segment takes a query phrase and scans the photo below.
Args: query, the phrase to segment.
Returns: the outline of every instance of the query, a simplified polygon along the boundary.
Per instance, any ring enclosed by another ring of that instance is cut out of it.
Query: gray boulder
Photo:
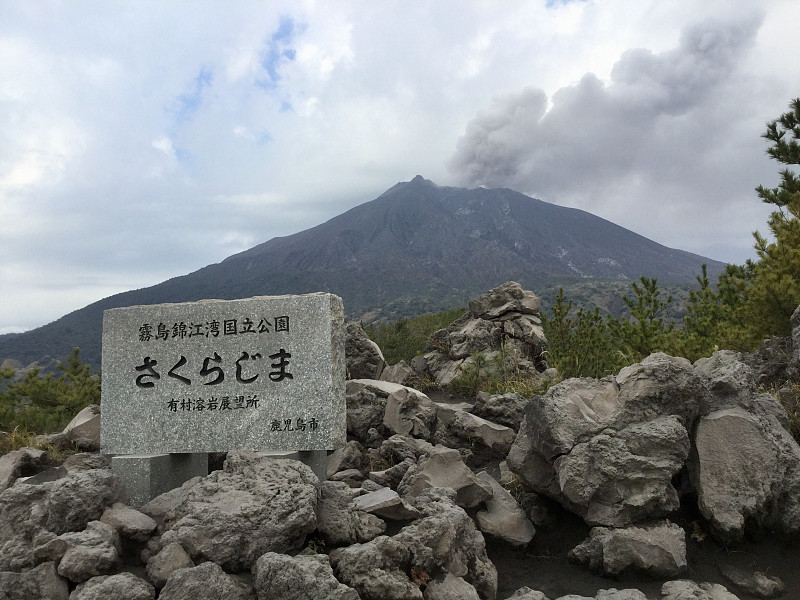
[[[535,529],[525,513],[511,494],[486,472],[480,472],[477,477],[488,483],[492,489],[492,497],[485,501],[485,509],[480,511],[476,515],[476,522],[480,530],[485,534],[501,539],[513,546],[518,547],[526,546],[534,537]]]
[[[506,457],[517,435],[513,429],[487,420],[464,410],[456,408],[449,408],[447,421],[441,421],[442,427],[438,428],[435,441],[445,446],[471,448],[477,446],[485,448],[498,457]]]
[[[380,380],[405,385],[414,378],[415,372],[404,360],[400,360],[397,364],[385,367],[381,373]]]
[[[511,595],[506,600],[550,600],[544,593],[532,589],[526,586],[518,589]]]
[[[383,422],[388,392],[372,384],[372,380],[351,380],[346,383],[347,427],[347,433],[364,444],[370,436],[370,430],[380,431],[384,430]]]
[[[328,545],[333,546],[345,545],[370,541],[386,531],[386,523],[379,517],[359,509],[355,503],[353,491],[346,483],[341,482],[325,481],[320,486],[320,497],[317,508],[317,529]]]
[[[99,450],[100,446],[100,405],[92,404],[81,410],[68,424],[62,432],[69,440],[78,444],[80,448],[89,451]]]
[[[377,344],[368,337],[360,323],[354,322],[347,322],[346,327],[345,351],[348,379],[378,379],[386,364],[382,353]]]
[[[771,528],[787,534],[800,534],[800,449],[788,433],[777,423],[737,407],[714,411],[698,420],[695,435],[695,450],[689,467],[694,488],[697,492],[700,511],[712,526],[712,532],[725,541],[741,540],[747,525]]]
[[[20,477],[16,480],[19,482],[26,485],[38,485],[66,477],[68,473],[68,470],[61,466],[56,467],[48,467],[32,476]]]
[[[476,589],[462,578],[448,573],[428,582],[423,595],[425,600],[480,600],[480,597]]]
[[[532,589],[526,586],[518,589],[511,595],[506,600],[550,600],[544,593]]]
[[[554,470],[559,480],[562,504],[582,516],[588,524],[619,527],[648,518],[664,516],[680,508],[678,494],[671,482],[674,475],[680,471],[689,453],[689,441],[687,432],[675,416],[664,416],[645,423],[631,425],[617,432],[600,433],[584,443],[577,444],[570,453],[554,460]]]
[[[419,463],[410,467],[399,484],[397,490],[400,495],[407,498],[420,495],[428,488],[449,488],[455,491],[455,501],[458,506],[466,508],[475,507],[492,497],[492,488],[487,482],[479,479],[463,461],[459,452],[453,449],[438,447],[426,458],[419,459]]]
[[[625,589],[619,590],[614,587],[609,589],[602,589],[597,592],[596,596],[592,597],[571,594],[559,597],[555,600],[648,600],[647,595],[636,589]]]
[[[676,580],[664,583],[661,588],[662,600],[740,600],[737,596],[729,592],[723,585],[705,582],[699,583],[688,580]]]
[[[70,594],[67,580],[58,575],[54,562],[45,562],[28,571],[21,573],[5,571],[0,571],[0,598],[7,600],[31,600],[35,599],[50,600],[68,600]]]
[[[206,562],[198,566],[177,570],[173,572],[159,595],[159,600],[196,600],[208,598],[231,600],[255,600],[253,591],[227,574],[220,566],[213,562]]]
[[[401,541],[385,536],[380,536],[370,542],[333,550],[329,556],[336,578],[350,587],[356,589],[361,600],[422,600],[423,597],[418,584],[414,583],[406,573],[406,566],[412,561],[412,553]]]
[[[522,397],[519,393],[491,394],[484,392],[478,392],[476,401],[469,412],[484,419],[510,428],[517,432],[524,417],[524,411],[529,399]]]
[[[159,523],[162,544],[179,543],[195,561],[210,560],[233,572],[250,569],[258,557],[268,551],[289,552],[303,547],[306,536],[316,529],[316,507],[319,481],[309,467],[297,461],[271,458],[254,453],[229,453],[222,471],[215,471],[205,478],[188,480],[183,486],[155,498],[139,509]]]
[[[388,395],[384,414],[383,423],[389,431],[394,434],[409,435],[416,438],[430,440],[436,426],[437,406],[423,393],[408,387],[401,387]]]
[[[402,461],[387,469],[379,471],[374,471],[369,473],[369,479],[378,484],[392,489],[396,489],[408,470],[417,463],[415,460],[409,457],[402,460]]]
[[[25,447],[18,450],[11,451],[0,457],[0,493],[8,488],[20,477],[26,474],[31,474],[43,467],[47,459],[44,451],[38,449]]]
[[[149,579],[157,589],[163,588],[171,574],[179,569],[190,568],[196,566],[191,558],[179,544],[173,542],[167,544],[157,553],[147,561],[146,572]]]
[[[74,582],[82,582],[96,576],[112,572],[120,564],[120,551],[121,547],[119,536],[114,528],[99,521],[91,521],[84,531],[66,533],[60,536],[53,542],[65,542],[65,551],[58,564],[58,573]]]
[[[359,442],[353,440],[328,455],[327,460],[327,476],[330,477],[339,471],[343,471],[351,469],[356,469],[363,472],[368,466],[363,447]]]
[[[89,452],[83,452],[69,455],[61,466],[69,471],[82,471],[94,469],[102,469],[111,470],[111,463],[110,458],[105,455]]]
[[[337,481],[346,483],[350,488],[358,488],[362,486],[365,479],[365,476],[363,472],[357,469],[344,469],[346,470],[339,471],[335,473],[328,478],[331,481]]]
[[[253,567],[254,587],[259,600],[359,600],[359,596],[355,590],[341,583],[335,578],[327,556],[323,555],[300,555],[293,557],[283,554],[268,552],[261,556]]]
[[[783,583],[780,578],[758,571],[748,571],[737,567],[733,565],[725,565],[719,568],[725,580],[731,583],[737,587],[758,598],[776,598],[782,595],[786,591],[786,587]]]
[[[121,503],[115,503],[104,511],[100,521],[109,525],[115,528],[123,538],[136,542],[146,542],[157,527],[157,523],[152,519],[146,515]]]
[[[619,590],[615,588],[604,590],[599,590],[594,600],[648,600],[646,595],[642,592],[636,589],[625,589]],[[570,596],[559,598],[558,600],[568,600]]]
[[[415,462],[420,458],[429,456],[436,450],[436,446],[430,443],[420,439],[416,439],[409,436],[396,434],[385,440],[380,447],[378,453],[381,458],[389,464],[393,465],[401,462],[407,459],[411,459]]]
[[[541,308],[541,300],[532,292],[524,290],[517,282],[507,282],[469,301],[468,305],[471,316],[492,319],[504,316],[510,313],[516,313],[532,315],[539,315]]]
[[[665,579],[679,575],[686,571],[687,566],[685,533],[678,525],[667,522],[616,529],[612,528],[596,527],[591,530],[590,537],[572,550],[569,555],[571,561],[588,565],[591,570],[606,576],[615,576],[627,570],[642,572],[652,577]]]
[[[70,471],[67,477],[55,481],[50,484],[42,484],[48,490],[43,507],[47,515],[44,524],[49,531],[59,534],[70,531],[81,531],[89,521],[100,519],[106,508],[118,502],[126,503],[127,493],[120,479],[108,470],[96,469],[83,471]]]
[[[690,447],[687,429],[694,422],[705,388],[687,360],[655,353],[638,364],[623,369],[617,376],[603,379],[572,379],[564,381],[528,403],[523,422],[507,458],[507,466],[532,490],[549,496],[582,517],[591,525],[621,527],[643,519],[663,516],[679,508],[678,492],[672,487],[672,478],[679,472],[688,456]]]
[[[131,573],[126,572],[114,575],[94,577],[78,585],[69,597],[69,600],[155,600],[155,591],[152,585]]]
[[[407,520],[419,518],[421,514],[418,510],[401,498],[397,492],[387,487],[382,487],[378,489],[356,497],[353,502],[358,509],[368,513],[376,515],[384,519],[395,520]]]
[[[785,592],[785,586],[780,578],[768,575],[760,571],[751,572],[731,565],[723,565],[720,570],[723,576],[726,580],[741,589],[754,596],[767,599],[779,597]]]
[[[695,427],[692,455],[688,463],[690,479],[697,494],[700,511],[709,522],[713,535],[727,542],[740,540],[747,528],[772,530],[789,535],[800,533],[800,448],[786,429],[786,412],[774,396],[757,392],[754,374],[737,353],[717,352],[711,358],[698,360],[694,368],[702,379],[707,390],[702,414]]]

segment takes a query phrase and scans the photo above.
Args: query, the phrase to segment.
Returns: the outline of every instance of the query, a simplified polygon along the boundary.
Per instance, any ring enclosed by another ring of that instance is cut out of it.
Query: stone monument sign
[[[101,451],[112,454],[225,452],[236,449],[305,451],[335,449],[346,442],[344,319],[342,299],[327,292],[295,296],[257,297],[239,300],[214,300],[110,309],[104,312],[102,355]]]

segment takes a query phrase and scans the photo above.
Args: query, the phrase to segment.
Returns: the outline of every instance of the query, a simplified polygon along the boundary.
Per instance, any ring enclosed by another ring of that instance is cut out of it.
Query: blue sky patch
[[[194,88],[191,92],[178,96],[179,107],[177,113],[177,121],[187,121],[198,109],[201,103],[204,90],[210,87],[213,80],[213,75],[210,69],[203,67],[195,78],[194,83]]]
[[[295,60],[296,52],[291,46],[295,34],[297,30],[294,20],[288,17],[282,17],[278,29],[267,41],[260,62],[261,66],[266,73],[266,77],[262,77],[256,81],[257,85],[265,89],[274,89],[280,79],[279,68],[282,62]]]

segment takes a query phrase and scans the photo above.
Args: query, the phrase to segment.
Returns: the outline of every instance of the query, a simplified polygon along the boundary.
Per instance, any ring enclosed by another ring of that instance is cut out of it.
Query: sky
[[[781,165],[766,156],[765,124],[787,110],[790,99],[800,96],[800,3],[795,0],[675,0],[353,1],[92,1],[4,0],[0,5],[0,334],[35,328],[114,293],[145,287],[198,269],[277,236],[284,236],[315,226],[419,174],[440,185],[508,187],[546,201],[589,211],[667,246],[736,264],[754,256],[752,231],[766,232],[770,209],[753,192],[757,185],[777,186]]]

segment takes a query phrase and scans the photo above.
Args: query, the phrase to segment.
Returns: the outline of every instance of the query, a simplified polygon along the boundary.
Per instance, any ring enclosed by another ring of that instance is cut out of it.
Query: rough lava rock
[[[478,392],[476,402],[468,412],[487,420],[510,428],[517,432],[524,417],[525,407],[529,400],[518,393],[496,394],[490,394],[486,392]]]
[[[492,487],[492,498],[485,501],[485,509],[478,512],[475,517],[479,529],[484,533],[503,540],[515,547],[524,547],[534,538],[535,528],[512,495],[485,471],[476,475]]]
[[[324,481],[320,486],[320,497],[317,508],[317,529],[329,546],[336,546],[367,542],[382,534],[386,529],[386,524],[381,518],[357,508],[355,504],[353,490],[344,482]]]
[[[177,542],[196,560],[210,560],[233,572],[250,569],[259,556],[269,551],[288,552],[302,548],[307,535],[316,529],[316,507],[319,481],[309,467],[297,461],[265,457],[254,453],[240,452],[228,454],[223,471],[215,471],[207,477],[189,480],[181,487],[161,495],[139,509],[159,523],[162,544]]]
[[[69,471],[66,477],[36,485],[17,484],[0,493],[0,570],[18,571],[35,566],[41,560],[35,556],[35,548],[64,533],[83,531],[89,522],[100,519],[105,509],[117,502],[127,502],[127,494],[120,480],[109,471],[101,469],[91,469],[83,471]]]
[[[11,451],[0,457],[0,493],[11,486],[18,478],[22,476],[28,471],[37,471],[46,461],[46,455],[44,451],[33,448],[24,447],[18,450]]]
[[[58,537],[54,542],[66,542],[65,546],[66,550],[58,563],[58,573],[74,582],[83,582],[95,576],[111,573],[115,568],[119,566],[121,545],[118,533],[113,527],[100,521],[91,521],[83,531],[66,533]]]
[[[662,600],[740,600],[737,596],[728,591],[725,587],[719,584],[709,583],[704,582],[700,583],[688,580],[677,580],[664,583],[661,588]]]
[[[691,481],[697,493],[699,510],[711,525],[712,534],[727,542],[740,540],[748,528],[767,529],[790,535],[800,534],[800,448],[784,427],[785,411],[774,396],[756,392],[753,373],[740,359],[740,355],[732,352],[717,352],[711,357],[697,362],[696,370],[704,380],[708,393],[703,413],[696,424],[692,457],[688,464]]]
[[[157,589],[163,588],[171,574],[178,569],[189,568],[196,566],[191,558],[179,544],[172,542],[163,547],[160,551],[148,560],[146,566],[146,572],[149,579]]]
[[[214,562],[206,562],[198,566],[177,570],[173,572],[159,595],[159,600],[193,600],[217,598],[228,600],[255,600],[255,595],[252,590],[235,580]]]
[[[101,417],[99,405],[93,404],[82,409],[67,425],[62,432],[70,441],[75,442],[83,449],[90,451],[98,450],[100,447],[100,423]]]
[[[397,490],[402,497],[412,497],[421,495],[424,490],[431,488],[449,488],[455,491],[455,502],[459,507],[470,508],[475,507],[492,497],[492,488],[487,482],[478,478],[461,459],[461,455],[458,450],[440,447],[436,447],[435,451],[425,458],[420,459],[419,463],[410,467],[399,484]]]
[[[435,430],[437,419],[437,406],[423,393],[408,387],[402,387],[388,395],[383,419],[383,423],[392,434],[410,435],[416,438],[430,440]]]
[[[346,327],[345,347],[346,365],[348,379],[379,379],[386,363],[381,350],[377,344],[368,337],[360,323],[354,322],[347,322]]]
[[[121,574],[94,577],[78,585],[70,596],[70,600],[155,600],[155,588],[147,582],[131,573],[126,572]]]
[[[157,523],[152,519],[146,515],[121,503],[116,503],[105,510],[100,521],[108,524],[115,528],[123,538],[136,542],[146,542],[157,527]]]
[[[682,468],[690,450],[688,431],[697,414],[700,399],[705,392],[700,379],[686,359],[670,357],[664,354],[653,354],[641,362],[621,370],[617,376],[603,379],[569,379],[553,387],[546,393],[531,400],[526,407],[525,418],[507,458],[507,466],[536,492],[547,495],[581,516],[591,525],[620,527],[645,519],[667,515],[679,507],[678,495],[671,480]]]
[[[619,529],[600,527],[593,528],[588,538],[570,552],[569,557],[572,561],[588,565],[591,570],[606,576],[615,576],[627,570],[634,570],[643,572],[652,577],[665,579],[679,575],[686,571],[687,565],[685,534],[682,528],[674,523],[664,522],[638,526],[631,526]]]
[[[67,580],[59,576],[54,562],[45,562],[23,573],[7,572],[0,571],[0,598],[7,600],[31,600],[35,599],[50,600],[68,600],[70,594]]]
[[[254,587],[259,600],[359,600],[359,596],[355,590],[339,582],[334,576],[328,557],[324,555],[299,555],[295,557],[269,552],[261,556],[253,567]]]

